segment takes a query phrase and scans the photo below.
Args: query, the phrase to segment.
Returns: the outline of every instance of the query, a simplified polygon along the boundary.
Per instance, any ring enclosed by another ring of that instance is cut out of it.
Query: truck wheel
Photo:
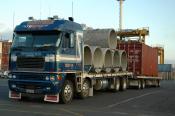
[[[141,82],[142,81],[138,80],[138,84],[137,89],[141,89]]]
[[[160,80],[157,80],[158,86],[159,88],[160,86]]]
[[[153,83],[152,87],[158,87],[158,81],[157,80],[153,80],[152,83]]]
[[[144,89],[145,87],[145,81],[143,80],[141,80],[141,89]]]
[[[156,79],[155,84],[156,82],[155,87],[160,87],[160,82],[161,81],[157,80]]]
[[[115,89],[114,87],[113,91],[116,92],[120,90],[120,79],[118,78],[116,78],[115,83]]]
[[[65,81],[62,88],[61,93],[61,102],[65,104],[70,103],[72,101],[74,92],[73,85],[72,81],[68,80],[65,80]]]
[[[121,81],[121,85],[120,86],[122,91],[126,90],[127,88],[127,82],[126,78],[122,78]]]
[[[89,96],[90,82],[86,79],[83,83],[82,87],[82,91],[80,93],[80,98],[83,99],[87,98]]]

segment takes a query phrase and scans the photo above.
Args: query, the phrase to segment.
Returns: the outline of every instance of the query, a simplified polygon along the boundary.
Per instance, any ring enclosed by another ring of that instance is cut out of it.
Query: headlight
[[[47,81],[49,81],[50,80],[48,76],[46,76],[45,79]]]
[[[17,60],[17,56],[15,55],[11,55],[11,61],[16,61]]]
[[[10,74],[7,76],[11,79],[12,78],[12,74]]]
[[[55,77],[54,76],[50,76],[50,80],[53,81],[55,81]]]
[[[10,87],[15,88],[16,88],[16,85],[13,85]]]
[[[55,77],[53,76],[46,76],[45,79],[47,81],[51,80],[49,81],[55,81]]]
[[[12,78],[15,79],[16,79],[16,75],[13,75]]]
[[[46,87],[47,91],[48,90],[52,89],[50,87]]]
[[[48,55],[46,56],[45,57],[45,62],[51,62],[55,61],[55,56],[53,55]]]

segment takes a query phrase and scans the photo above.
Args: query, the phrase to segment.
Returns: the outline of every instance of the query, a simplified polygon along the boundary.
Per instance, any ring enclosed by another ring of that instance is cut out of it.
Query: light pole
[[[123,30],[122,29],[122,21],[123,15],[122,17],[123,10],[122,6],[123,8],[122,4],[123,6],[123,1],[126,1],[124,0],[116,0],[120,2],[119,15],[119,31]]]

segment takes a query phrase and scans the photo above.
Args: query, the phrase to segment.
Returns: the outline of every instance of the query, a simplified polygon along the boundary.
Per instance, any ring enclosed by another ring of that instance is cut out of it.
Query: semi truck
[[[112,37],[113,40],[111,40],[104,35],[105,33],[111,37],[111,31],[114,35],[116,32],[109,30],[96,30],[95,36],[99,35],[104,41],[100,44],[104,44],[108,46],[107,48],[100,48],[99,44],[102,40],[98,39],[100,38],[93,39],[92,30],[85,31],[80,24],[73,21],[73,17],[68,19],[70,20],[60,19],[54,17],[46,20],[36,20],[30,17],[30,20],[23,22],[14,29],[14,35],[11,49],[9,55],[9,78],[8,82],[9,90],[9,98],[14,99],[21,99],[25,96],[42,96],[43,100],[49,102],[56,102],[69,103],[73,100],[74,96],[78,96],[83,99],[94,95],[94,90],[109,90],[115,92],[120,90],[125,91],[129,86],[134,86],[139,89],[149,85],[157,87],[160,86],[160,77],[147,75],[140,75],[138,76],[133,72],[127,70],[127,65],[128,59],[125,51],[117,49],[116,37]],[[90,42],[95,41],[94,45],[88,44],[87,38],[89,37],[92,38]],[[115,52],[118,52],[118,55],[115,55]]]

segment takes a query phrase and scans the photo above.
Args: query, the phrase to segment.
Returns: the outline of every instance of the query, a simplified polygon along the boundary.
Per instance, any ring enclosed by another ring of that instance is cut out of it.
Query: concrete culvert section
[[[91,47],[91,48],[93,52],[92,51],[93,55],[93,65],[95,69],[95,70],[97,73],[101,71],[103,64],[103,59],[102,50],[98,47]]]
[[[114,30],[115,29],[95,29],[91,30],[84,30],[83,35],[84,33],[84,43],[89,45],[92,46],[99,46],[104,48],[108,48],[115,49],[117,46],[117,41],[116,34]]]
[[[89,71],[89,70],[92,65],[92,53],[91,48],[87,45],[85,45],[84,48],[84,67],[85,71]]]
[[[108,48],[102,48],[103,56],[103,68],[105,69],[102,69],[106,72],[111,72],[112,66],[112,51]]]
[[[116,49],[117,45],[117,38],[116,34],[114,30],[111,30],[108,41],[109,47],[109,48],[114,49]]]
[[[114,50],[113,55],[113,67],[116,73],[117,71],[118,73],[120,66],[120,58],[119,51],[118,50]]]
[[[127,53],[125,51],[121,50],[119,51],[120,55],[120,60],[121,58],[120,62],[120,66],[121,66],[123,71],[126,71],[127,67]]]

